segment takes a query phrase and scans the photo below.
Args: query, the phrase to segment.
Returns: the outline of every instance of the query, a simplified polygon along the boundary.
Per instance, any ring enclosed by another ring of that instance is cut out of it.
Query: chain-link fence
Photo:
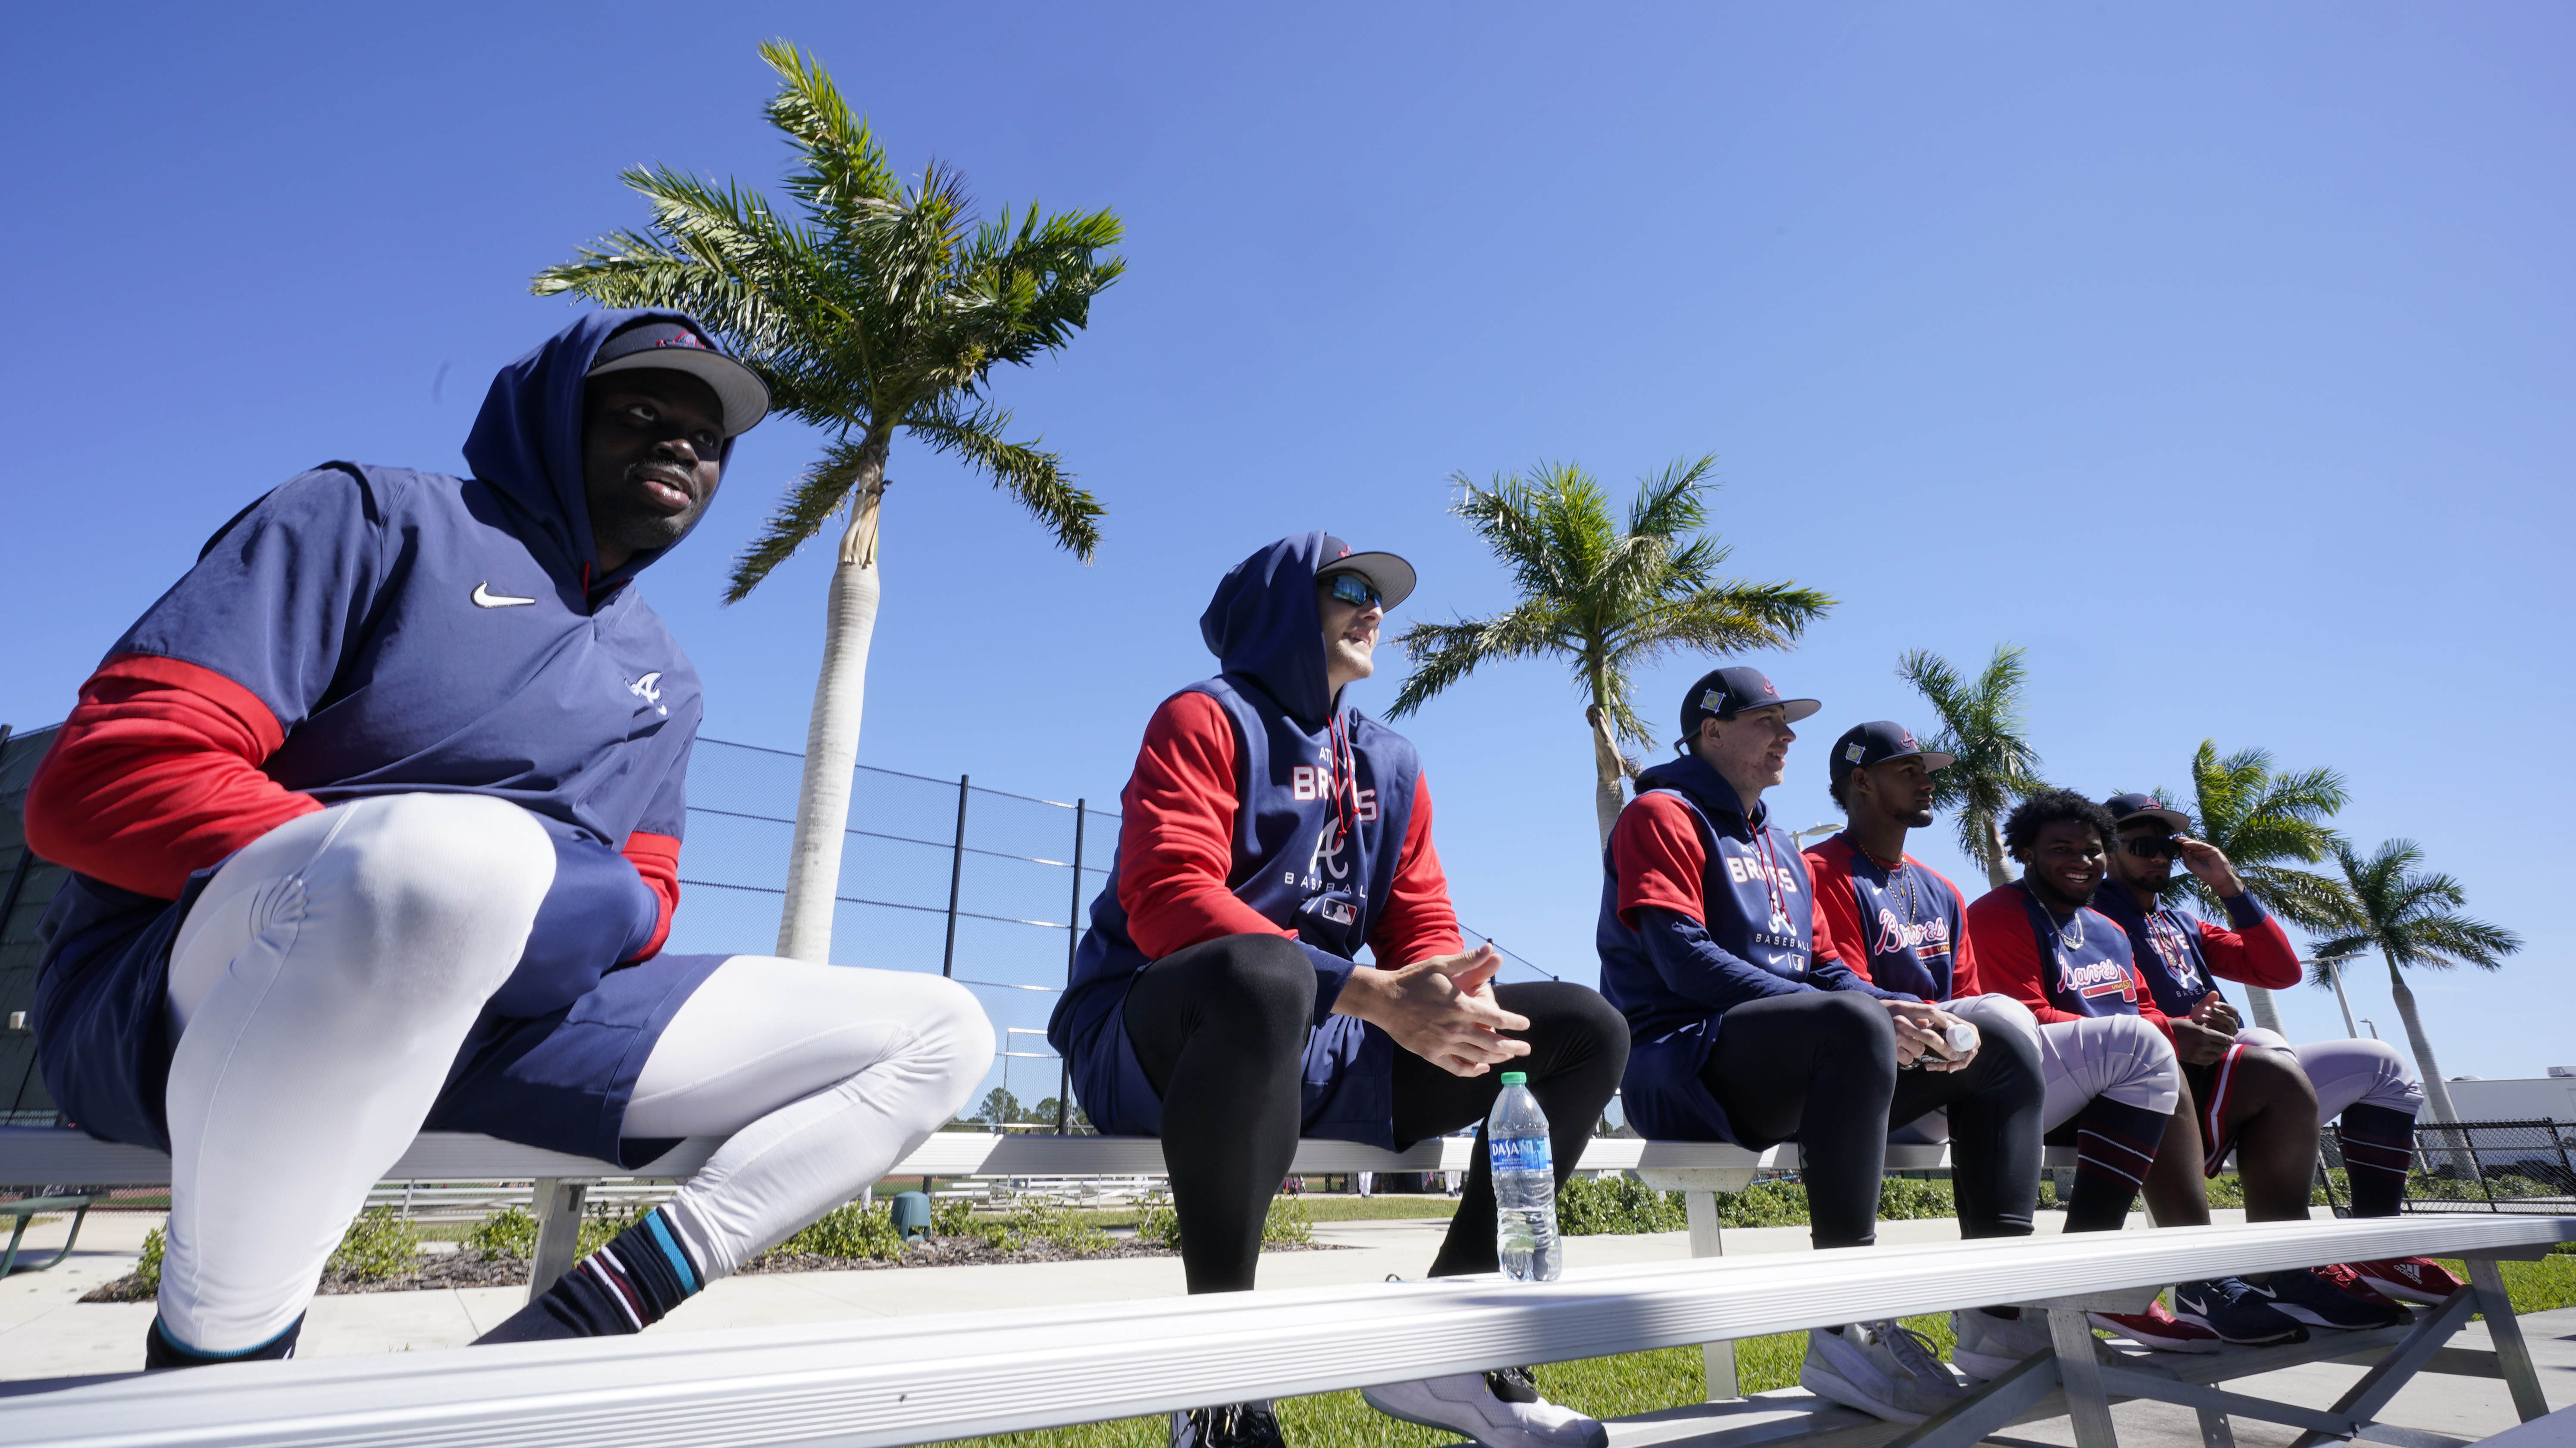
[[[2542,1119],[2447,1122],[2419,1120],[2415,1132],[2415,1161],[2408,1185],[2406,1210],[2421,1212],[2481,1211],[2559,1215],[2576,1212],[2576,1124]]]

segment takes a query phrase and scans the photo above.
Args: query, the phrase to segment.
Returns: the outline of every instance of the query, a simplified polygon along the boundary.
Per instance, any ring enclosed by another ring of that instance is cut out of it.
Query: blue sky
[[[776,34],[818,51],[909,173],[933,156],[963,169],[984,204],[1115,207],[1130,268],[1070,350],[995,387],[1107,504],[1107,544],[1085,568],[972,477],[899,446],[862,760],[1057,798],[1114,799],[1152,704],[1209,669],[1194,621],[1221,570],[1271,537],[1320,526],[1415,559],[1424,587],[1393,621],[1502,607],[1504,579],[1452,516],[1448,480],[1566,458],[1624,488],[1678,456],[1718,455],[1717,525],[1744,576],[1797,579],[1840,600],[1800,650],[1756,659],[1788,691],[1826,700],[1776,799],[1797,824],[1828,818],[1821,746],[1852,721],[1930,722],[1891,671],[1916,646],[1971,664],[2006,639],[2031,651],[2031,728],[2051,778],[2094,793],[2179,783],[2201,738],[2347,773],[2355,838],[2413,837],[2529,948],[2498,976],[2417,982],[2447,1073],[2506,1076],[2576,1060],[2549,1010],[2569,966],[2532,791],[2571,705],[2562,606],[2576,328],[2570,171],[2576,19],[2548,5],[1373,7],[1063,9],[624,5],[13,10],[0,129],[22,219],[0,235],[15,334],[0,367],[18,424],[0,544],[0,721],[50,723],[108,644],[250,497],[327,457],[450,469],[489,375],[566,316],[525,280],[593,235],[643,220],[617,171],[652,161],[774,188],[785,154],[758,114],[773,85],[753,47]],[[1598,880],[1581,707],[1560,671],[1531,663],[1474,679],[1416,719],[1461,915],[1552,970],[1588,980]],[[815,549],[736,607],[717,604],[726,563],[816,443],[780,421],[748,437],[708,525],[644,585],[705,674],[712,736],[801,748],[830,554]],[[1707,661],[1677,657],[1641,681],[1660,718]],[[2330,997],[2301,990],[2286,1005],[2294,1036],[2339,1032]],[[2355,1008],[2397,1033],[2383,982],[2359,979]],[[1922,852],[1975,890],[1945,829]],[[1391,698],[1403,664],[1390,653],[1361,702]]]

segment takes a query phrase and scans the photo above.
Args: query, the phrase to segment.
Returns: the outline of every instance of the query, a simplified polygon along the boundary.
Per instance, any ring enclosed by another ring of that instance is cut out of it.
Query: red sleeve
[[[637,830],[628,837],[621,851],[659,900],[657,925],[647,944],[629,960],[640,961],[656,956],[668,938],[680,892],[677,865],[682,841],[670,836]]]
[[[1651,791],[1630,802],[1620,814],[1612,831],[1611,850],[1618,881],[1617,912],[1622,923],[1635,928],[1635,910],[1650,906],[1671,910],[1704,925],[1706,907],[1701,897],[1707,857],[1686,805],[1665,793]]]
[[[1414,800],[1390,893],[1368,936],[1373,958],[1381,968],[1395,969],[1432,956],[1460,953],[1465,947],[1432,838],[1432,805],[1425,776],[1418,775]]]
[[[2268,989],[2285,989],[2299,984],[2303,977],[2295,949],[2282,925],[2268,913],[2250,929],[2242,932],[2225,931],[2205,920],[2198,921],[2203,952],[2213,975]]]
[[[1130,782],[1122,795],[1119,902],[1128,915],[1129,935],[1148,957],[1157,959],[1189,946],[1228,935],[1254,933],[1293,936],[1242,902],[1227,886],[1237,805],[1234,729],[1219,704],[1206,695],[1185,691],[1165,701],[1149,722]]]
[[[110,884],[156,898],[176,899],[192,872],[219,862],[281,824],[324,807],[316,798],[287,790],[258,768],[284,741],[283,727],[257,697],[225,676],[184,661],[147,655],[119,655],[89,678],[32,783],[23,812],[30,847],[40,856]]]
[[[1830,942],[1860,943],[1866,940],[1850,878],[1848,846],[1838,849],[1831,839],[1826,844],[1804,852],[1814,896],[1812,958],[1838,957],[1860,980],[1874,982],[1869,972],[1866,948],[1837,952]]]

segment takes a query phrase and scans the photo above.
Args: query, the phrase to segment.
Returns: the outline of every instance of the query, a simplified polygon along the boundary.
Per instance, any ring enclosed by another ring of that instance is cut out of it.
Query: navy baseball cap
[[[2141,793],[2117,795],[2104,802],[2104,806],[2117,824],[2128,824],[2133,818],[2152,817],[2176,834],[2186,833],[2190,827],[2190,820],[2186,814],[2168,807],[2157,797]]]
[[[1838,788],[1854,769],[1905,757],[1920,757],[1926,770],[1939,770],[1957,762],[1954,754],[1924,749],[1903,725],[1890,721],[1876,721],[1855,726],[1838,739],[1829,757],[1829,773],[1832,784]]]
[[[1341,573],[1353,573],[1365,578],[1379,593],[1382,610],[1391,611],[1413,592],[1417,584],[1416,572],[1409,562],[1397,555],[1386,552],[1354,552],[1338,537],[1328,534],[1324,537],[1323,560],[1318,564],[1315,575],[1319,582]]]
[[[685,325],[661,320],[649,320],[626,327],[611,336],[599,349],[587,374],[592,377],[628,370],[666,370],[686,373],[706,383],[717,397],[722,411],[721,428],[727,437],[739,435],[758,423],[769,409],[770,394],[766,384],[744,364],[723,352],[702,334]]]
[[[1746,710],[1775,705],[1783,706],[1786,721],[1797,722],[1820,710],[1820,701],[1809,699],[1783,699],[1762,672],[1747,665],[1716,669],[1698,679],[1687,692],[1681,710],[1682,738],[1676,742],[1676,749],[1685,747],[1705,718],[1729,719]]]

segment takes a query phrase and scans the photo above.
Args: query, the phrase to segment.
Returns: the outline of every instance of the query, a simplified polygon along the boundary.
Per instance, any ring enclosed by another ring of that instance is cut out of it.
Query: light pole
[[[2328,959],[2306,960],[2298,962],[2303,966],[2314,968],[2326,976],[2333,989],[2346,1024],[2348,1037],[2355,1039],[2361,1038],[2341,977],[2340,968],[2346,956]]]

